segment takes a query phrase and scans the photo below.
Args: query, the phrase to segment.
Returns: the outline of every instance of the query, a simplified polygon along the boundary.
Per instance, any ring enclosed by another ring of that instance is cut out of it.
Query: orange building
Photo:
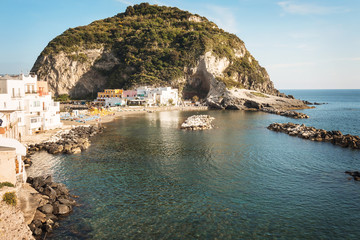
[[[41,96],[47,95],[49,94],[48,85],[47,81],[37,81],[37,91],[40,97]]]
[[[105,89],[104,92],[98,92],[98,99],[101,98],[111,98],[113,97],[122,98],[123,93],[123,89]]]

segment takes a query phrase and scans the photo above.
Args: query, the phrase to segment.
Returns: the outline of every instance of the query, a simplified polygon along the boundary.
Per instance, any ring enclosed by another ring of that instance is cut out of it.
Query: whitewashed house
[[[173,89],[170,87],[161,87],[157,88],[143,87],[141,87],[137,89],[138,98],[141,99],[143,98],[148,106],[160,105],[169,106],[171,105],[178,106],[179,99],[178,94],[178,89]]]
[[[161,87],[159,88],[155,88],[153,91],[153,92],[156,96],[156,102],[160,104],[160,105],[164,105],[168,106],[171,105],[178,106],[179,99],[178,94],[178,89],[173,89],[170,87]]]
[[[126,104],[126,99],[117,97],[111,97],[107,98],[104,98],[105,102],[105,105],[103,106],[108,106],[112,107],[119,106],[125,106]]]
[[[11,76],[7,75],[0,77],[0,112],[5,111],[16,111],[17,115],[17,122],[19,135],[26,135],[31,134],[35,131],[53,129],[61,126],[60,117],[60,107],[59,103],[52,100],[51,93],[48,91],[47,82],[41,81],[37,81],[37,75],[22,75]]]

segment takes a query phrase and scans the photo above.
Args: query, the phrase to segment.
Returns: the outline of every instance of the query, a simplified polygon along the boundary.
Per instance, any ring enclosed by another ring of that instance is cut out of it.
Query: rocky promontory
[[[344,135],[339,131],[328,131],[321,129],[317,129],[313,127],[308,127],[303,124],[287,123],[272,123],[267,128],[274,131],[278,132],[282,132],[287,134],[291,136],[296,136],[305,139],[321,142],[331,142],[332,144],[340,146],[345,148],[348,147],[354,149],[360,149],[360,137],[355,135],[349,135],[351,134]]]
[[[211,124],[214,119],[214,118],[208,115],[194,115],[189,117],[185,120],[185,122],[181,125],[181,129],[195,130],[199,130],[212,129],[212,124]]]
[[[251,54],[246,48],[244,42],[235,35],[220,29],[216,24],[201,16],[177,8],[141,3],[127,8],[125,12],[102,20],[95,21],[87,25],[69,29],[52,40],[41,53],[37,59],[31,71],[36,73],[40,79],[47,81],[51,90],[55,95],[68,94],[72,97],[79,98],[91,95],[106,88],[119,88],[130,89],[139,86],[169,86],[179,89],[179,96],[186,100],[196,96],[211,107],[219,109],[260,109],[264,107],[281,110],[308,108],[303,102],[281,93],[276,89],[267,72]],[[247,92],[243,95],[244,90],[250,90],[255,93]]]

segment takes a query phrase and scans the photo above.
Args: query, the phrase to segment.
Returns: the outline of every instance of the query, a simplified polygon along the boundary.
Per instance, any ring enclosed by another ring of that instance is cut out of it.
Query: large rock
[[[69,214],[71,210],[69,206],[62,204],[56,204],[58,205],[54,205],[54,214],[59,215],[64,215]]]
[[[211,124],[214,119],[215,118],[208,116],[210,115],[193,115],[185,120],[185,122],[181,125],[181,129],[197,130],[201,130],[210,129],[212,128],[212,124]]]
[[[38,209],[45,214],[49,214],[53,213],[54,208],[53,207],[51,204],[47,204],[43,206]]]
[[[47,195],[49,198],[49,200],[54,201],[56,200],[57,194],[55,190],[49,186],[47,186],[44,190],[43,194]]]

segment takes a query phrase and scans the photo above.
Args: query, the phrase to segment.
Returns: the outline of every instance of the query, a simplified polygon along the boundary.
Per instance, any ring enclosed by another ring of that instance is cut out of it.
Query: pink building
[[[123,98],[133,98],[137,96],[137,91],[135,90],[124,90],[123,93]]]

